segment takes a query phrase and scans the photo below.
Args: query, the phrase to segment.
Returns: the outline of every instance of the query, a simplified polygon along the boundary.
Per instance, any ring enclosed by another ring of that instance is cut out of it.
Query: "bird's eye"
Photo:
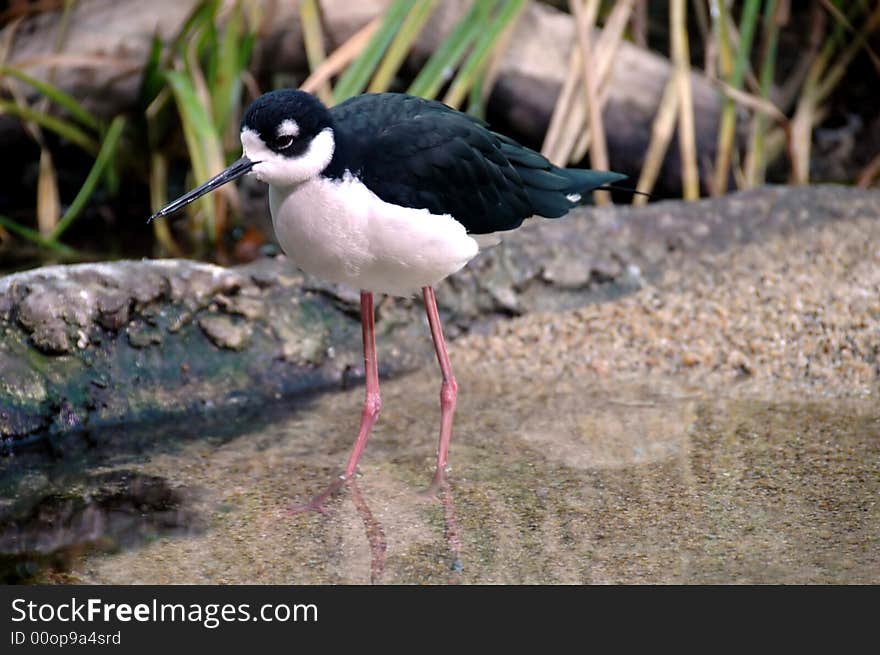
[[[283,135],[278,137],[275,141],[274,145],[276,150],[282,150],[288,148],[293,143],[294,139],[294,135]]]

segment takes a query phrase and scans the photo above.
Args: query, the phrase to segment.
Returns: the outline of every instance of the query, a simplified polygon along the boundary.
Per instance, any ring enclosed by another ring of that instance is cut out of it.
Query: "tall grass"
[[[59,239],[81,214],[102,179],[107,181],[117,165],[118,147],[126,121],[124,117],[117,117],[108,125],[88,111],[74,98],[51,83],[37,79],[7,65],[0,65],[0,81],[12,99],[0,99],[0,112],[20,119],[41,149],[38,173],[36,208],[38,231],[21,226],[12,227],[12,220],[4,216],[0,226],[57,256],[70,257],[77,255],[74,250],[59,243]],[[64,213],[59,195],[53,155],[46,142],[45,130],[97,157],[82,186]],[[29,87],[40,93],[41,101],[29,103],[20,87],[16,83]],[[66,112],[67,118],[60,118],[50,113],[52,105]],[[50,102],[50,107],[39,107],[46,101]]]
[[[179,120],[191,168],[191,183],[197,183],[219,173],[238,153],[237,126],[242,107],[242,78],[248,66],[255,39],[255,27],[247,25],[240,2],[234,3],[227,15],[220,19],[222,4],[217,0],[207,0],[197,6],[170,47],[163,50],[158,44],[153,47],[142,87],[141,98],[148,120],[149,139],[151,154],[161,147],[168,135],[163,127],[169,125],[162,113],[173,108]],[[224,260],[223,237],[228,227],[230,213],[237,210],[237,196],[231,187],[224,187],[220,193],[210,194],[188,208],[188,234],[197,254],[204,256],[212,249],[216,258]],[[150,181],[152,202],[162,201],[167,195],[159,187],[166,187],[168,166],[164,152],[151,155]],[[179,252],[183,249],[175,243],[168,228],[156,224],[156,238],[169,252]],[[161,208],[153,205],[153,212]]]
[[[866,51],[880,71],[880,59],[868,45],[880,26],[880,2],[812,0],[819,45],[801,56],[802,62],[786,79],[780,78],[781,36],[796,5],[789,0],[672,0],[661,7],[638,0],[569,0],[573,23],[569,63],[541,151],[556,164],[581,165],[586,156],[593,168],[612,166],[614,153],[608,153],[602,113],[608,98],[613,66],[620,43],[627,38],[651,48],[659,16],[668,20],[670,75],[656,112],[637,188],[651,192],[677,129],[684,199],[700,196],[701,182],[715,195],[726,192],[731,178],[742,188],[764,184],[769,167],[786,157],[791,182],[809,183],[812,133],[829,112],[829,101],[856,55]],[[144,171],[153,211],[167,203],[175,162],[188,162],[187,186],[195,184],[220,171],[239,151],[237,131],[254,42],[261,27],[258,7],[249,3],[199,0],[178,33],[167,45],[155,37],[145,68],[136,112],[104,121],[48,78],[42,80],[5,63],[6,52],[0,51],[0,113],[18,118],[40,148],[33,228],[0,215],[0,233],[26,240],[56,259],[80,256],[63,241],[99,191],[116,192],[122,176]],[[392,0],[385,11],[336,48],[329,51],[320,0],[302,0],[299,13],[310,73],[301,85],[332,105],[364,91],[404,90],[482,115],[512,34],[528,4],[527,0],[475,0],[468,4],[421,69],[412,74],[404,65],[443,3],[433,0]],[[153,221],[157,253],[225,259],[224,236],[237,213],[238,201],[233,187],[188,206],[183,222]],[[716,84],[721,110],[714,161],[708,163],[696,147],[692,77],[701,72]],[[87,176],[73,197],[60,197],[53,144],[61,140],[93,158]],[[857,181],[866,186],[880,174],[880,154],[863,169]],[[693,49],[703,50],[702,71],[691,66]],[[144,162],[125,154],[143,149],[147,154]]]

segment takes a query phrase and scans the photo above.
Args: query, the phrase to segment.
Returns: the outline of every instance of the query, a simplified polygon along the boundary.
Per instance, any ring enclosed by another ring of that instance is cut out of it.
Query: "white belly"
[[[435,215],[425,210],[405,208],[384,202],[357,179],[348,175],[341,181],[317,177],[292,188],[282,189],[270,186],[269,198],[274,227],[282,248],[300,269],[329,281],[372,292],[401,296],[411,296],[425,286],[433,285],[461,268],[479,252],[477,242],[467,234],[463,226],[448,215]]]

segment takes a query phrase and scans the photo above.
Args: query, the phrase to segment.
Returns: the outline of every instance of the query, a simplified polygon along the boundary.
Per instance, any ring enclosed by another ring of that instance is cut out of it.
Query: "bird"
[[[357,438],[339,481],[344,482],[355,476],[362,454],[381,409],[374,313],[374,293],[408,298],[421,294],[442,379],[440,390],[440,427],[434,483],[445,481],[458,391],[443,333],[434,287],[530,217],[560,218],[585,199],[592,190],[606,188],[627,176],[615,172],[557,167],[537,152],[492,129],[485,121],[436,101],[401,93],[366,93],[329,108],[312,94],[296,89],[279,89],[260,95],[245,110],[240,127],[242,156],[223,171],[154,214],[150,220],[170,215],[198,198],[247,174],[269,185],[269,206],[279,246],[300,270],[328,281],[359,290],[365,372],[365,395]]]

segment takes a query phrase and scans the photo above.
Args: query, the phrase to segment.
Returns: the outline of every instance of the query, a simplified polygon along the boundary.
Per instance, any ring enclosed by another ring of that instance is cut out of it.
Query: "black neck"
[[[332,159],[322,173],[323,176],[335,179],[342,179],[346,171],[350,171],[353,174],[357,175],[360,167],[357,155],[357,148],[353,138],[343,130],[334,125],[333,127],[334,145],[334,151]]]

